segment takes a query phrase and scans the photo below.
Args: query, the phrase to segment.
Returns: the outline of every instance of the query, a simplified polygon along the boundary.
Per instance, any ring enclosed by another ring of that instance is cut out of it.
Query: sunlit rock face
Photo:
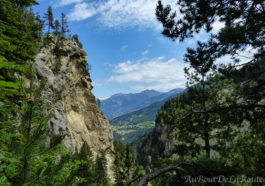
[[[66,138],[62,141],[65,146],[73,151],[79,151],[83,143],[87,142],[95,156],[105,152],[108,163],[109,174],[112,176],[111,167],[113,160],[113,134],[108,121],[98,107],[95,97],[91,91],[93,87],[90,75],[86,68],[87,55],[83,49],[79,47],[77,43],[68,39],[63,41],[60,45],[60,47],[56,47],[57,38],[50,37],[47,45],[41,49],[35,60],[35,69],[37,73],[37,78],[40,79],[44,78],[47,80],[43,95],[44,98],[52,102],[53,107],[54,117],[49,121],[50,135],[56,134],[63,130],[66,134]],[[61,57],[59,59],[56,55]]]

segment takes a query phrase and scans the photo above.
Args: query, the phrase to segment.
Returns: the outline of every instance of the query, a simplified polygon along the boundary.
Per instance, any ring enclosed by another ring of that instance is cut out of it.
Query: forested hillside
[[[173,97],[175,97],[183,92],[182,89],[176,89],[162,95],[158,96],[155,96],[160,99],[164,97],[167,97],[161,101],[156,102],[151,104],[148,106],[138,110],[119,116],[109,121],[112,126],[114,137],[115,139],[120,140],[125,144],[127,143],[131,143],[138,140],[138,138],[145,135],[149,132],[154,128],[155,118],[159,110],[164,103]]]
[[[110,124],[114,126],[118,126],[135,125],[139,123],[140,123],[148,121],[154,121],[156,116],[157,112],[160,108],[165,102],[173,97],[175,97],[183,91],[179,91],[183,89],[180,89],[180,90],[168,93],[163,94],[163,98],[162,96],[157,96],[160,101],[155,102],[145,107],[135,111],[116,117],[110,120]]]

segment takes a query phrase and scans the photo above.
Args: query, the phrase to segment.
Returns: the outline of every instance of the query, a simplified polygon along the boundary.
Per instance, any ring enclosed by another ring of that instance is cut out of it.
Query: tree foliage
[[[82,48],[83,46],[81,42],[80,42],[77,34],[76,34],[72,36],[72,40],[74,40],[78,45],[78,46]]]
[[[14,1],[4,0],[0,2],[0,64],[1,62],[0,71],[0,79],[1,83],[0,88],[1,91],[0,102],[5,102],[8,100],[14,102],[20,94],[18,90],[21,84],[18,78],[14,76],[15,72],[18,74],[25,72],[26,67],[24,66],[28,61],[33,60],[33,55],[35,54],[37,45],[36,36],[37,33],[42,27],[35,22],[33,13],[29,11],[26,11],[26,6],[30,5],[37,2],[33,1]]]
[[[60,35],[60,27],[61,25],[58,19],[56,19],[54,23],[54,30],[55,28],[54,34],[58,39]]]
[[[69,32],[70,32],[66,16],[63,12],[61,15],[61,37],[64,38],[65,38],[65,34]]]
[[[181,42],[197,34],[202,30],[210,33],[209,41],[203,42],[198,42],[196,48],[188,48],[184,60],[189,64],[189,68],[185,68],[188,89],[187,93],[177,98],[166,103],[158,114],[157,119],[163,119],[167,123],[172,125],[174,135],[172,136],[178,141],[175,152],[178,160],[188,161],[190,155],[194,157],[204,151],[207,161],[199,165],[198,169],[209,166],[208,162],[218,158],[223,166],[220,170],[225,170],[224,166],[234,167],[237,172],[231,172],[227,175],[240,176],[240,175],[255,176],[264,176],[264,164],[260,162],[263,157],[264,152],[257,149],[264,149],[265,142],[263,133],[265,126],[265,122],[264,118],[265,110],[264,102],[265,96],[264,62],[265,56],[264,48],[265,44],[265,21],[262,15],[265,15],[265,5],[263,1],[250,0],[252,1],[196,0],[188,1],[178,0],[179,13],[172,11],[171,6],[164,6],[159,0],[157,5],[156,14],[157,18],[163,25],[163,30],[162,34],[174,41],[178,39]],[[240,59],[242,50],[244,51],[248,48],[255,49],[248,62],[243,63]],[[230,63],[217,64],[217,59],[227,55],[233,56]],[[223,28],[216,33],[212,33],[213,25],[216,20],[224,24]],[[188,175],[193,175],[193,171],[188,169],[183,170],[189,170]],[[168,176],[172,178],[172,174],[168,174],[164,178]],[[207,174],[211,175],[209,169]],[[255,152],[254,157],[252,152]]]
[[[17,109],[20,120],[13,122],[1,122],[1,133],[6,132],[1,138],[2,145],[0,150],[1,158],[1,163],[0,174],[7,184],[16,185],[44,185],[50,183],[57,183],[58,179],[58,175],[67,161],[67,154],[59,145],[63,138],[63,134],[53,135],[49,142],[47,142],[48,125],[47,124],[52,115],[50,105],[41,98],[41,93],[45,83],[41,83],[39,87],[35,85],[34,74],[32,71],[30,85],[31,86],[22,88],[24,93],[21,105],[21,109]],[[60,156],[62,156],[61,160],[56,159]],[[44,114],[46,110],[46,114]]]
[[[49,6],[47,12],[46,14],[45,12],[44,18],[47,19],[48,23],[47,22],[48,28],[48,36],[50,33],[50,29],[53,28],[51,29],[55,28],[53,15],[52,8],[53,7]]]
[[[144,171],[143,167],[139,165],[138,160],[132,152],[131,149],[130,145],[128,143],[125,147],[120,140],[119,143],[116,139],[114,142],[114,150],[115,154],[114,167],[115,181],[117,186],[121,186],[130,185],[137,181],[144,172]]]

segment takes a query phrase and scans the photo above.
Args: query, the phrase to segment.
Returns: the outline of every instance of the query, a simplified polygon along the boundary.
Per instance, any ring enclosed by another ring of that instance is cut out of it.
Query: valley
[[[146,122],[134,124],[129,124],[121,126],[112,126],[113,133],[114,139],[118,139],[116,140],[121,141],[125,144],[129,143],[130,144],[139,139],[139,137],[141,137],[147,135],[147,133],[151,132],[152,130],[155,126],[155,122],[153,121],[146,121]]]
[[[101,105],[100,107],[107,117],[110,112],[108,109],[113,109],[111,112],[113,114],[109,119],[111,125],[113,130],[113,134],[115,139],[120,140],[125,144],[127,143],[131,143],[152,130],[154,127],[155,120],[157,113],[163,104],[167,101],[179,95],[185,91],[185,89],[178,88],[164,93],[151,90],[146,90],[140,93],[132,94],[117,94],[112,96],[108,99],[101,101]],[[119,112],[123,109],[129,113],[121,114],[124,112]],[[134,111],[129,112],[132,108],[139,109]],[[116,108],[118,104],[122,107],[116,110]],[[148,97],[148,99],[143,99],[145,100],[139,99],[143,97]],[[119,116],[112,118],[114,114]],[[139,100],[136,103],[135,99]]]

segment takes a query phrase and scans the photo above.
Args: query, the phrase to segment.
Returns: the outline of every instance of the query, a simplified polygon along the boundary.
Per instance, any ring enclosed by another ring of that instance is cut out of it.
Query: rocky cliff
[[[63,131],[67,134],[63,141],[65,146],[73,151],[78,151],[84,142],[88,144],[95,155],[105,152],[108,163],[109,174],[111,175],[111,167],[113,160],[113,136],[111,128],[108,121],[99,109],[95,98],[91,91],[93,87],[89,72],[86,68],[87,55],[84,50],[79,47],[78,44],[71,40],[64,40],[58,43],[56,38],[50,37],[45,47],[42,47],[38,55],[36,56],[35,67],[37,73],[38,79],[45,78],[47,81],[43,96],[43,97],[51,101],[53,97],[57,97],[53,104],[54,110],[54,117],[49,122],[49,127],[51,130],[51,135],[58,133],[59,131]]]
[[[177,144],[177,140],[173,139],[170,135],[171,134],[173,129],[172,128],[170,124],[166,123],[165,123],[163,118],[158,118],[155,123],[155,127],[151,133],[146,137],[138,147],[138,154],[142,159],[142,163],[145,165],[149,166],[153,164],[155,160],[154,158],[158,156],[166,158],[169,158],[172,154],[175,149],[175,145]]]

